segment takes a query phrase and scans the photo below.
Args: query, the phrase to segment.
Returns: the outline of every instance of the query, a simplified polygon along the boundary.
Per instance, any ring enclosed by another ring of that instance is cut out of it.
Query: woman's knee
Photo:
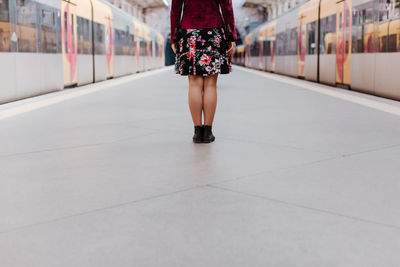
[[[216,74],[212,75],[205,77],[204,82],[204,88],[208,88],[213,89],[217,87],[218,75],[219,74]]]

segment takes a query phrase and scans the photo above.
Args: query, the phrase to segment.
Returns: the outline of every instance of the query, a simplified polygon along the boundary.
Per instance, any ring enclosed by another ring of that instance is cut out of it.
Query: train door
[[[336,83],[339,84],[350,85],[351,54],[351,39],[352,35],[351,28],[352,23],[351,21],[352,17],[351,8],[351,2],[348,0],[339,0],[336,5],[337,7],[336,40]]]
[[[77,51],[78,53],[77,44],[77,25],[76,8],[76,4],[71,1],[66,1],[62,0],[62,14],[61,18],[62,30],[62,54],[63,60],[64,82],[64,87],[72,86],[77,84],[78,80],[77,69]]]
[[[305,67],[306,47],[306,37],[307,33],[306,28],[305,15],[300,13],[299,17],[298,36],[298,77],[305,77]]]

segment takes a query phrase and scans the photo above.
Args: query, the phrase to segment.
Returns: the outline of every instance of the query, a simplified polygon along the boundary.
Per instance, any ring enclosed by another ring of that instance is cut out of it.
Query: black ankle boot
[[[215,141],[215,137],[212,132],[212,126],[210,126],[204,125],[203,128],[204,126],[203,132],[204,130],[203,135],[203,143],[210,143],[214,141]]]
[[[203,126],[194,126],[194,131],[193,142],[196,143],[202,143],[203,141]]]

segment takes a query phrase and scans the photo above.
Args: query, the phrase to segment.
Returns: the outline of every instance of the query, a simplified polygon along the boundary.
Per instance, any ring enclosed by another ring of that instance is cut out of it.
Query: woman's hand
[[[230,42],[230,45],[229,43],[227,54],[230,55],[234,54],[236,46],[236,43],[234,42]]]
[[[171,47],[175,55],[176,53],[176,46],[174,42],[172,45],[171,43]]]

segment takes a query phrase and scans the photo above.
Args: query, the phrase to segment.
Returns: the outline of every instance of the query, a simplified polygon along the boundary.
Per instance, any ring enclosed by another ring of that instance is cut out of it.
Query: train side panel
[[[400,100],[400,77],[399,73],[400,57],[400,5],[399,7],[398,17],[388,20],[383,19],[385,22],[381,25],[379,35],[379,48],[381,53],[377,54],[376,59],[375,84],[375,93],[390,98],[395,98]]]
[[[297,68],[298,64],[297,57],[297,45],[298,35],[297,33],[298,25],[297,21],[299,9],[295,8],[281,17],[277,19],[276,34],[276,72],[291,76],[297,77],[298,72]]]
[[[62,60],[59,55],[61,47],[59,37],[60,30],[59,13],[61,6],[59,1],[45,1],[39,0],[22,2],[17,5],[15,1],[1,1],[0,6],[1,10],[0,21],[0,78],[2,81],[2,87],[0,91],[0,103],[2,103],[59,90],[63,87],[63,83],[62,72],[56,69],[62,69]]]

